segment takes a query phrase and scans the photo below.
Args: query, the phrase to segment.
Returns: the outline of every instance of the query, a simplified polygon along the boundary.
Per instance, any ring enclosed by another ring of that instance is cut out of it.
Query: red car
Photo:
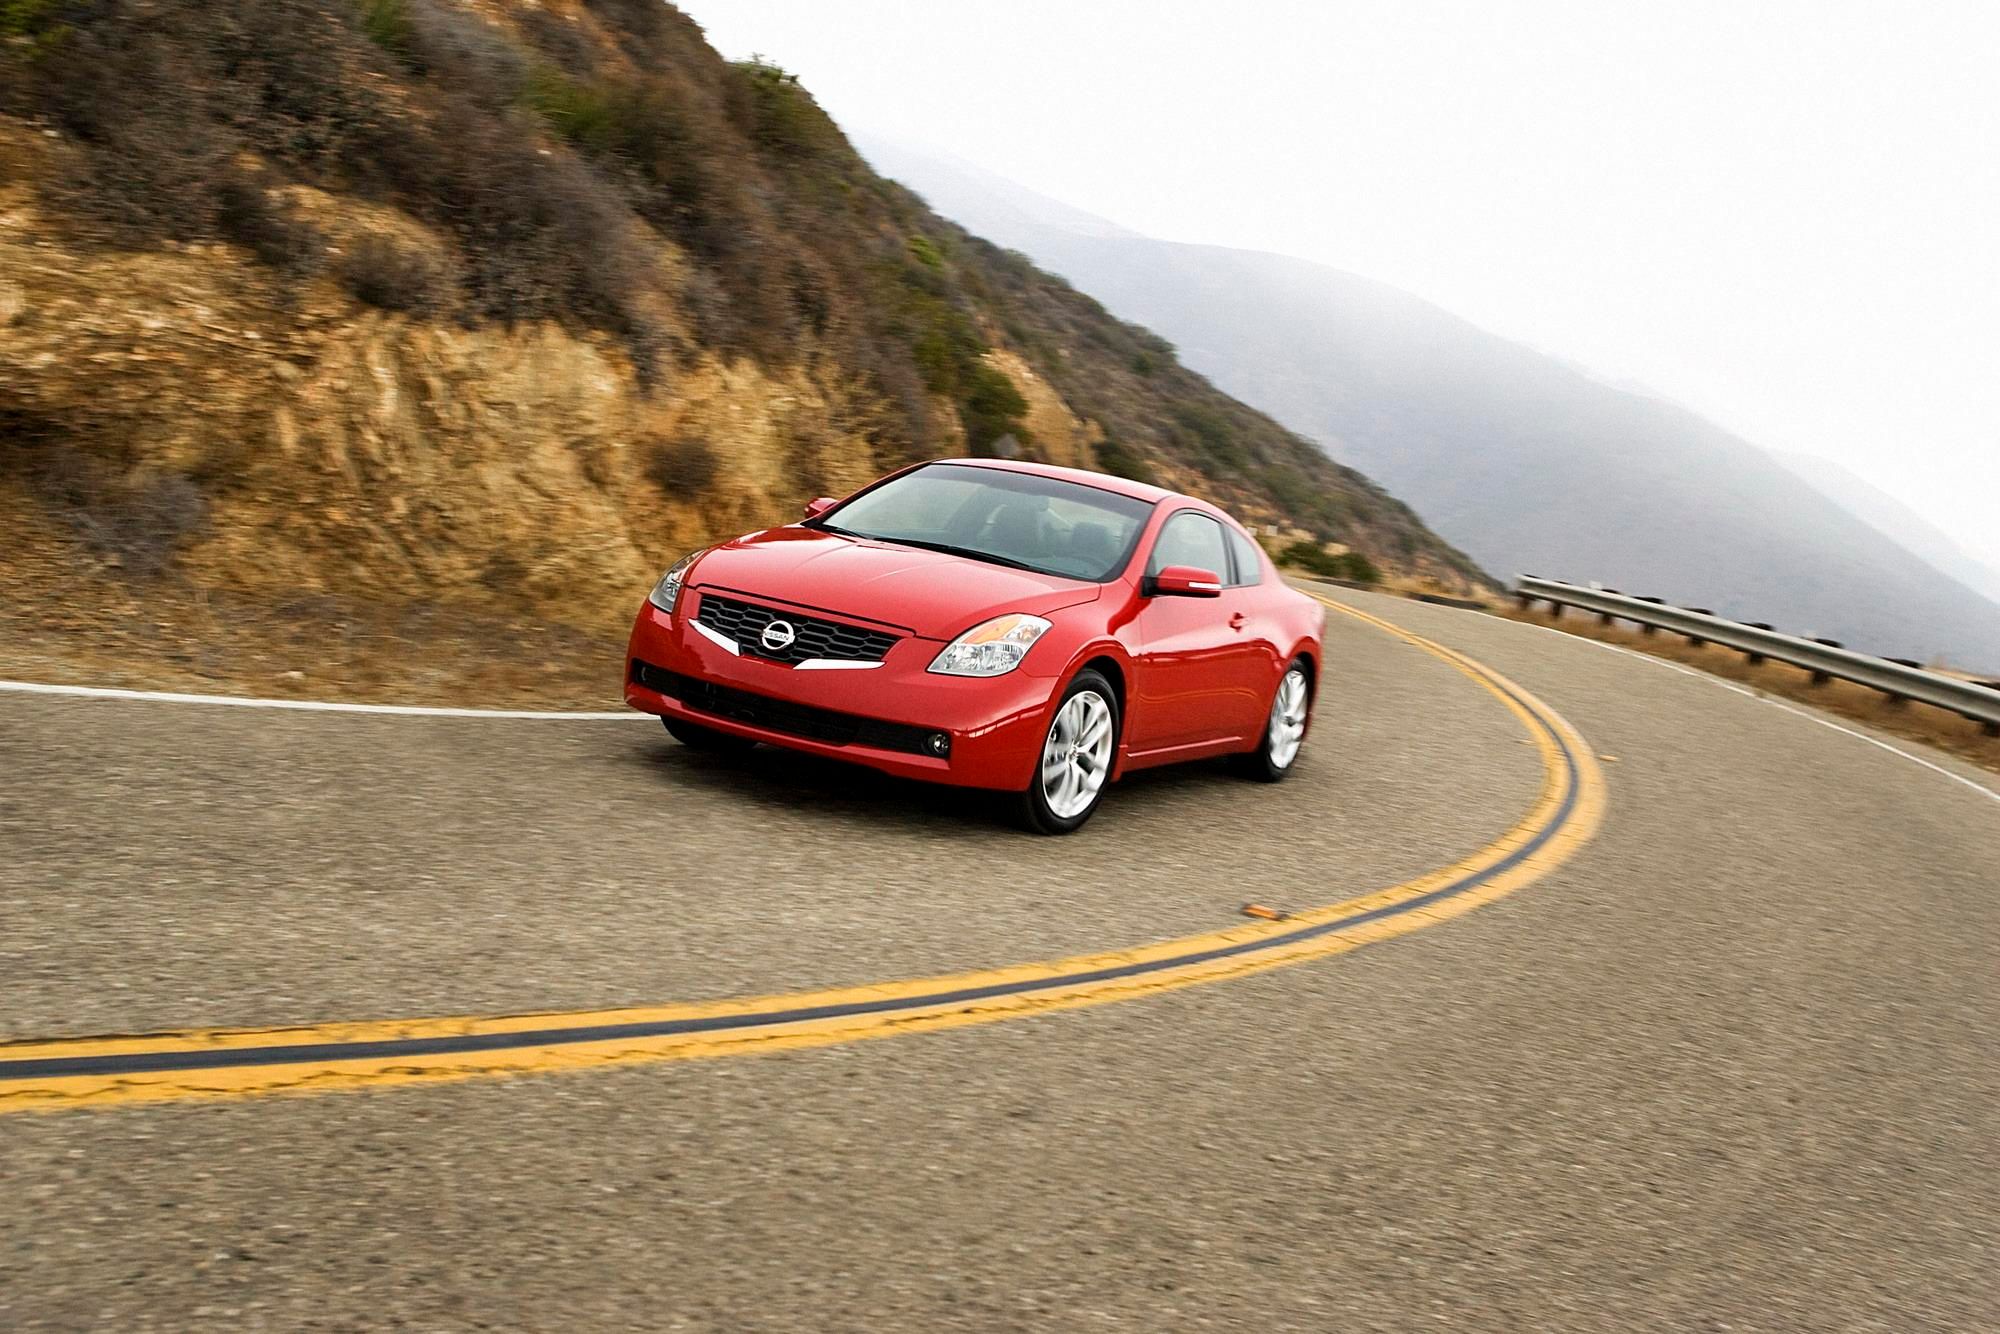
[[[757,532],[684,557],[665,573],[640,610],[629,644],[626,699],[691,747],[744,750],[760,742],[852,761],[909,778],[1015,793],[1029,828],[1066,834],[1091,817],[1109,780],[1141,767],[1234,753],[1253,776],[1276,782],[1292,768],[1307,730],[1322,665],[1323,608],[1281,582],[1256,543],[1214,505],[1158,488],[1094,473],[1018,462],[955,460],[924,463],[888,476],[842,501],[813,500],[802,523]]]

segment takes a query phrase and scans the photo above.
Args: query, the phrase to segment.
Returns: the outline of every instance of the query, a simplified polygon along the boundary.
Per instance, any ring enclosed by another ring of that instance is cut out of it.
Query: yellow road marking
[[[338,1023],[0,1044],[0,1112],[61,1109],[144,1101],[310,1092],[592,1068],[630,1062],[706,1058],[822,1045],[976,1024],[1128,999],[1334,955],[1452,918],[1538,880],[1572,856],[1600,826],[1606,797],[1593,751],[1560,716],[1518,686],[1463,655],[1344,603],[1317,600],[1442,659],[1492,693],[1522,722],[1543,760],[1543,785],[1528,812],[1506,833],[1468,858],[1397,886],[1288,917],[1128,949],[948,976],[750,999],[600,1011]],[[740,1024],[726,1029],[515,1046],[486,1051],[344,1056],[203,1067],[201,1061],[258,1060],[267,1049],[477,1038],[623,1025],[653,1025],[862,1006],[886,1001],[900,1008]],[[93,1058],[160,1058],[170,1054],[193,1068],[8,1077],[9,1065]],[[1432,902],[1294,941],[1299,931],[1411,903],[1467,880],[1477,881]],[[1035,990],[925,1003],[923,998],[1024,984]],[[1273,945],[1219,958],[1190,958],[1265,940]],[[1148,972],[1110,978],[1086,975],[1147,964]]]

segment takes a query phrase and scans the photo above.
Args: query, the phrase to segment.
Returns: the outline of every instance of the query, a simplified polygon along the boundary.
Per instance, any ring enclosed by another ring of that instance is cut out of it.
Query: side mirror
[[[811,500],[804,506],[804,519],[809,520],[814,519],[832,508],[838,503],[835,498],[822,496]]]
[[[1221,590],[1221,579],[1215,572],[1191,566],[1170,566],[1163,569],[1151,579],[1150,593],[1157,596],[1218,597]]]

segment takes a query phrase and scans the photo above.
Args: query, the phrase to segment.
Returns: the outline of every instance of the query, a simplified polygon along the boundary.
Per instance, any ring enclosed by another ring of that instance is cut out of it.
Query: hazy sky
[[[1150,235],[1292,253],[1383,280],[1606,376],[1650,385],[1768,447],[1825,455],[1907,501],[1989,562],[2000,565],[2000,0],[1853,3],[1374,0],[1326,4],[1141,0],[693,0],[685,6],[727,56],[761,53],[794,71],[843,124],[952,153],[1031,188]]]

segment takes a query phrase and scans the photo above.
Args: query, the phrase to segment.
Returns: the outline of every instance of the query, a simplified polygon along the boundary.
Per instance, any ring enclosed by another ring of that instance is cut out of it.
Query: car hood
[[[687,584],[775,600],[899,627],[922,637],[949,640],[991,617],[1011,612],[1041,614],[1098,598],[1101,586],[977,560],[794,525],[753,533],[710,549],[691,568]]]

